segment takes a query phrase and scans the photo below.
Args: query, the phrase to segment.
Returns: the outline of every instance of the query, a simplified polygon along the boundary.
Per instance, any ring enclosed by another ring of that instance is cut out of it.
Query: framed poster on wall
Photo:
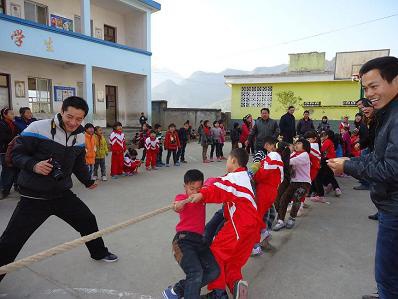
[[[18,4],[16,4],[11,2],[10,5],[10,15],[16,17],[21,18],[21,6]]]
[[[54,101],[57,102],[61,102],[68,97],[77,95],[76,94],[76,88],[72,87],[60,86],[54,86]]]
[[[52,14],[50,16],[50,26],[53,27],[60,29],[62,29],[68,31],[73,31],[73,20],[56,15]]]
[[[17,98],[25,98],[25,81],[15,81],[15,94]]]

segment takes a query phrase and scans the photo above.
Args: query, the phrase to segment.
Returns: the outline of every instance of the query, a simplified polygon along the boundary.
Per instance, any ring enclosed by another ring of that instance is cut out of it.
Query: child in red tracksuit
[[[118,176],[123,174],[124,160],[124,153],[126,150],[126,142],[124,133],[122,131],[122,126],[120,122],[116,122],[113,127],[113,131],[111,132],[109,140],[110,142],[112,155],[111,162],[111,175],[115,180]]]
[[[170,160],[171,154],[173,157],[173,161],[175,166],[180,166],[180,164],[177,159],[177,152],[180,147],[181,147],[180,142],[178,135],[176,131],[176,125],[173,123],[168,126],[168,130],[166,133],[164,143],[164,147],[166,151],[167,149],[166,163],[166,167],[170,167]]]
[[[321,154],[318,141],[318,134],[314,131],[308,131],[303,137],[310,143],[311,149],[309,154],[311,166],[310,170],[311,186],[311,190],[312,196],[309,198],[313,201],[324,201],[319,195],[323,188],[322,184],[319,179],[317,179],[318,174],[321,166]],[[301,205],[299,212],[303,210],[303,205]]]
[[[245,299],[248,295],[248,283],[242,280],[242,269],[249,258],[254,244],[259,241],[259,232],[261,221],[258,215],[257,205],[254,199],[254,194],[246,167],[249,158],[248,153],[242,148],[232,150],[226,163],[228,174],[222,177],[217,178],[213,185],[204,188],[197,194],[191,194],[191,202],[216,203],[224,203],[224,210],[225,224],[215,237],[211,246],[211,250],[215,257],[220,268],[220,273],[219,277],[208,285],[208,289],[213,291],[206,296],[209,298],[227,298],[226,287],[228,287],[235,298]]]
[[[277,196],[279,186],[283,180],[284,176],[284,170],[283,172],[284,164],[281,155],[277,151],[277,140],[272,137],[266,137],[264,148],[267,152],[266,157],[259,162],[252,164],[251,170],[253,173],[253,180],[255,184],[256,194],[256,200],[259,216],[263,221],[260,228],[261,232],[261,238],[265,238],[267,227],[263,217],[271,207]],[[260,244],[255,244],[252,253],[254,255],[258,255],[262,253]]]
[[[130,176],[134,174],[134,173],[138,173],[138,168],[141,166],[142,162],[136,158],[138,154],[136,150],[132,148],[129,148],[128,151],[124,157],[124,171],[125,175]]]
[[[156,165],[157,157],[159,150],[159,141],[156,137],[156,131],[152,130],[149,137],[145,140],[146,158],[146,170],[151,170],[151,166],[155,171],[157,169]]]

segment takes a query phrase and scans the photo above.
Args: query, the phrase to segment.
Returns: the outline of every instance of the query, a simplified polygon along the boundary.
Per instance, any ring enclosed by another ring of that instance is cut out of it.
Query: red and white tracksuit
[[[159,150],[159,141],[156,137],[152,139],[152,137],[148,137],[145,141],[146,155],[146,166],[147,168],[151,166],[154,167],[156,167],[157,154],[158,154]]]
[[[138,168],[141,166],[141,161],[136,159],[131,159],[130,156],[126,155],[125,154],[124,161],[124,173],[129,174],[135,173],[138,172]]]
[[[126,150],[126,144],[124,132],[123,134],[122,131],[117,131],[115,130],[111,132],[109,140],[111,145],[112,158],[111,159],[111,176],[117,175],[121,175],[123,173],[124,161],[124,153]]]
[[[215,257],[220,268],[220,273],[219,277],[208,285],[208,290],[221,289],[226,289],[226,285],[233,292],[234,283],[242,278],[242,274],[241,270],[249,258],[253,247],[260,239],[259,230],[261,224],[261,220],[258,215],[254,194],[247,171],[243,168],[239,168],[234,172],[218,178],[212,185],[203,188],[201,191],[204,203],[224,203],[224,211],[225,223],[223,227],[216,236],[211,246],[211,250]]]
[[[279,186],[283,180],[284,176],[283,163],[282,159],[279,153],[275,152],[270,152],[260,163],[260,167],[258,171],[254,174],[253,179],[256,185],[256,200],[258,213],[260,218],[263,219],[265,213],[269,210],[276,199]],[[262,229],[266,228],[266,224],[262,222],[261,230]]]
[[[311,150],[309,155],[311,164],[310,173],[311,181],[314,181],[317,176],[318,173],[320,168],[321,159],[321,155],[318,143],[310,143],[311,147]]]

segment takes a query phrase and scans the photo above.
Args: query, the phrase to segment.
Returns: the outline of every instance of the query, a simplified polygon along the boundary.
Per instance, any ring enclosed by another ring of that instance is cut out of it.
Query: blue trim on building
[[[160,10],[161,8],[161,4],[160,4],[157,2],[150,0],[138,0],[141,2],[151,7],[157,9],[155,10]]]
[[[123,45],[99,39],[79,33],[63,30],[45,25],[37,23],[32,21],[19,18],[7,15],[0,13],[0,19],[1,19],[26,26],[51,32],[80,39],[116,48],[150,56],[153,54],[151,52]]]

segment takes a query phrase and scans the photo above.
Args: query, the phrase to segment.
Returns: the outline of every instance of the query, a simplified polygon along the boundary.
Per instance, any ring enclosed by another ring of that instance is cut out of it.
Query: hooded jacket
[[[18,179],[18,184],[20,188],[20,192],[22,196],[38,199],[52,199],[61,198],[65,192],[72,188],[73,185],[71,175],[74,174],[87,188],[95,183],[90,177],[85,161],[85,143],[84,128],[81,126],[72,133],[68,133],[63,129],[61,115],[57,114],[53,119],[40,120],[33,123],[21,133],[21,135],[17,140],[12,152],[13,165],[21,169]],[[60,180],[53,179],[52,173],[46,176],[36,173],[32,170],[38,162],[51,159],[59,163],[63,176]]]
[[[398,96],[385,107],[376,113],[376,134],[374,146],[374,151],[366,155],[346,161],[344,165],[344,172],[358,179],[360,178],[364,179],[370,183],[370,195],[373,202],[379,210],[398,216],[398,117]]]

